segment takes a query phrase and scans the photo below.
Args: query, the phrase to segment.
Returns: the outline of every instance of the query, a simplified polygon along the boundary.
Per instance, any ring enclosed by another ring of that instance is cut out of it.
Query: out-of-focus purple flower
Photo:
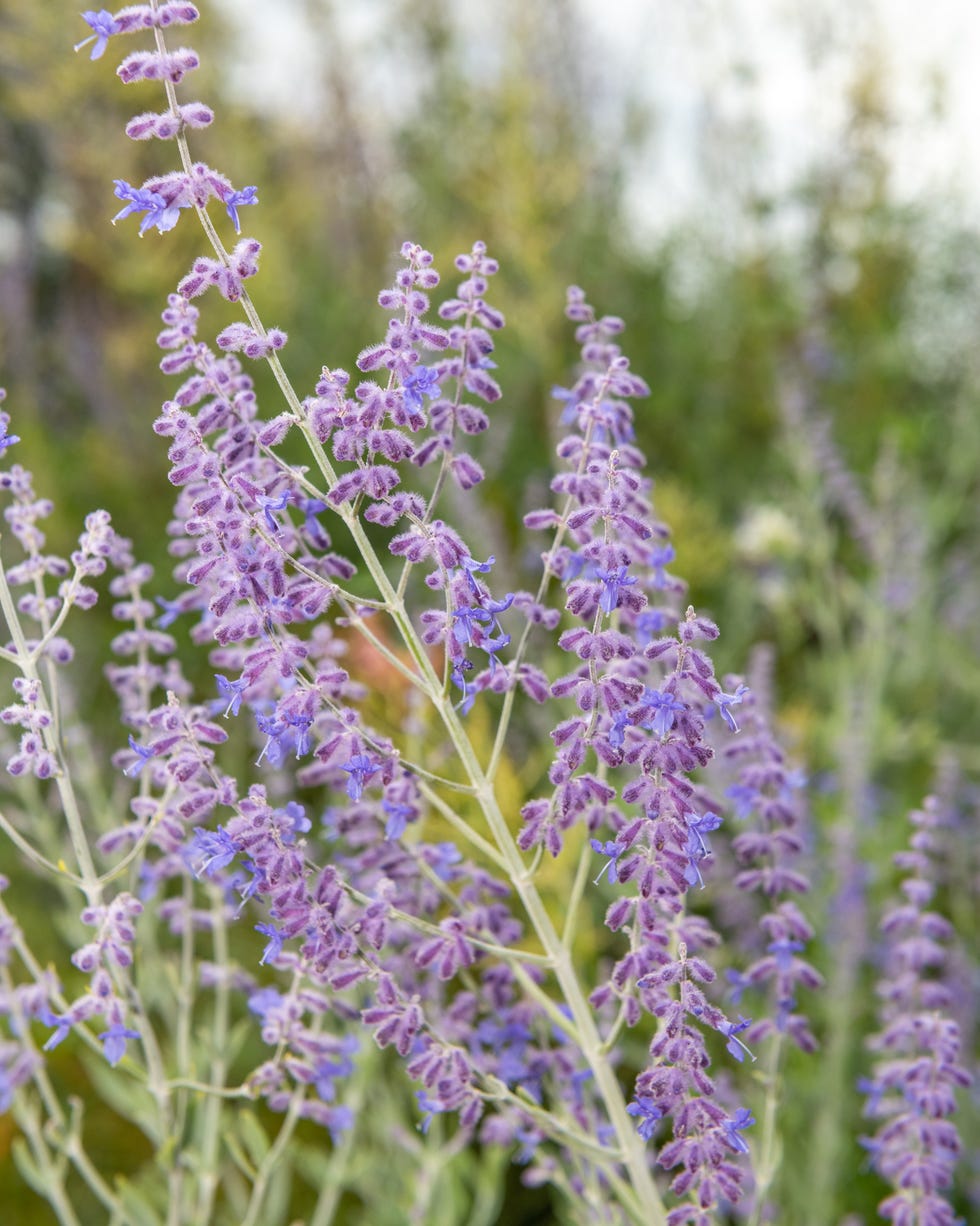
[[[433,1098],[424,1090],[417,1090],[416,1097],[419,1108],[424,1113],[419,1125],[419,1129],[424,1135],[428,1134],[434,1116],[445,1111],[447,1107],[438,1099]]]
[[[170,601],[165,598],[157,595],[155,598],[157,604],[163,611],[157,619],[155,623],[158,628],[165,629],[174,623],[183,610],[179,601]]]
[[[76,52],[94,40],[94,44],[90,56],[90,60],[100,59],[107,47],[109,38],[120,31],[121,27],[114,19],[112,14],[107,10],[103,9],[98,11],[90,10],[83,12],[81,16],[94,32],[73,47]]]
[[[104,1032],[98,1036],[103,1045],[104,1053],[110,1065],[116,1066],[125,1054],[127,1040],[135,1040],[140,1038],[139,1032],[126,1027],[121,1022],[115,1022]]]
[[[56,1027],[53,1034],[50,1035],[43,1046],[43,1050],[48,1051],[52,1050],[65,1040],[71,1031],[71,1023],[70,1019],[64,1016],[52,1015],[52,1019],[47,1024]]]
[[[13,435],[7,433],[7,422],[0,422],[0,457],[11,446],[16,444],[21,441],[19,436]]]
[[[283,997],[275,988],[266,987],[253,991],[248,998],[248,1007],[250,1011],[263,1018],[268,1011],[281,1003]]]
[[[395,841],[399,839],[406,829],[408,821],[416,811],[409,805],[390,802],[386,800],[382,802],[382,808],[387,816],[385,835],[386,840]]]

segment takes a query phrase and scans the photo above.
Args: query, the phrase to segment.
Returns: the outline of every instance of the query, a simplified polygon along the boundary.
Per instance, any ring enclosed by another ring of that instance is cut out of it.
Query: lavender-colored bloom
[[[391,841],[400,839],[406,828],[409,821],[416,811],[410,805],[395,803],[386,800],[382,801],[382,808],[387,816],[385,831],[385,839]]]
[[[368,780],[381,769],[381,764],[376,762],[365,753],[356,754],[340,767],[350,775],[347,784],[347,794],[352,800],[357,801],[361,799],[364,787]]]
[[[730,987],[729,995],[733,1005],[738,1006],[745,991],[752,986],[752,979],[735,968],[726,968],[724,976]]]
[[[327,503],[320,499],[305,498],[307,499],[299,499],[297,504],[304,516],[304,529],[310,540],[316,547],[324,550],[330,548],[330,537],[317,518],[318,514],[327,509]]]
[[[806,948],[802,941],[785,938],[779,938],[768,945],[767,949],[774,957],[777,969],[784,974],[790,971],[794,955],[802,951]]]
[[[417,1090],[416,1097],[419,1108],[424,1114],[418,1126],[423,1135],[427,1135],[435,1114],[443,1113],[448,1109],[441,1100],[433,1098],[424,1090]]]
[[[19,436],[13,435],[7,433],[7,422],[0,421],[0,456],[2,456],[9,447],[16,444],[21,441]]]
[[[73,47],[76,52],[89,43],[95,41],[90,56],[90,60],[100,59],[107,47],[109,37],[119,32],[121,28],[109,11],[103,9],[98,11],[90,10],[83,12],[81,16],[94,32]]]
[[[249,186],[244,188],[235,190],[219,197],[225,205],[227,213],[234,227],[237,234],[242,233],[238,214],[238,207],[258,203],[257,186]]]
[[[214,832],[200,827],[195,828],[195,837],[190,847],[190,857],[196,873],[210,876],[231,864],[239,854],[240,849],[226,829],[220,826]]]
[[[244,692],[248,684],[245,678],[240,678],[236,681],[230,681],[223,675],[215,674],[219,692],[223,697],[227,697],[229,701],[224,713],[226,719],[229,715],[235,716],[239,713]]]
[[[159,629],[165,629],[174,623],[183,610],[179,601],[170,601],[160,596],[155,597],[156,602],[163,611],[161,615],[157,618],[155,623]]]
[[[725,789],[725,796],[733,802],[734,806],[733,816],[738,820],[743,821],[750,816],[756,806],[762,799],[761,793],[754,787],[741,784],[734,784]]]
[[[168,204],[164,197],[156,192],[134,187],[123,180],[115,180],[114,194],[121,200],[127,201],[126,205],[111,219],[113,223],[136,212],[145,212],[146,216],[140,222],[139,233],[141,237],[152,226],[156,226],[160,234],[170,230],[175,226],[179,216],[180,209],[189,206],[185,201]]]
[[[290,735],[289,725],[283,720],[278,718],[275,714],[267,715],[256,713],[256,723],[259,728],[266,736],[266,741],[256,762],[267,761],[271,767],[278,767],[286,757]]]
[[[462,606],[452,611],[453,627],[453,636],[460,645],[472,645],[479,622],[489,620],[484,610],[470,606]]]
[[[271,512],[278,510],[284,510],[289,504],[291,500],[291,494],[290,490],[286,490],[276,497],[259,496],[257,500],[258,504],[262,509],[267,527],[272,534],[277,535],[281,530],[280,525]]]
[[[727,1141],[736,1152],[745,1154],[749,1153],[749,1147],[739,1134],[756,1122],[750,1110],[746,1108],[739,1108],[733,1116],[723,1121],[722,1125]]]
[[[605,613],[610,615],[619,604],[622,589],[637,582],[636,576],[628,576],[627,566],[620,566],[614,569],[598,569],[595,576],[603,583],[598,607]]]
[[[471,590],[475,593],[479,593],[479,585],[474,575],[489,573],[495,562],[495,557],[491,554],[484,563],[478,562],[471,557],[463,557],[460,562],[460,566],[467,577]]]
[[[274,987],[266,987],[256,990],[249,995],[248,1002],[248,1009],[263,1018],[269,1010],[279,1005],[282,1000],[282,996]]]
[[[648,1096],[640,1095],[636,1100],[627,1105],[627,1113],[639,1119],[637,1130],[640,1136],[646,1141],[651,1140],[662,1117],[663,1113],[652,1098]]]
[[[423,406],[423,395],[433,399],[440,394],[439,379],[437,372],[431,367],[421,366],[415,367],[402,384],[403,393],[406,404],[413,410],[420,411]]]
[[[260,960],[260,964],[274,963],[281,953],[285,937],[282,931],[270,924],[261,923],[254,926],[256,931],[269,938]]]
[[[740,704],[749,692],[748,686],[740,684],[733,694],[719,693],[714,700],[718,707],[721,715],[731,732],[735,733],[739,732],[739,727],[730,709],[734,705]]]
[[[128,776],[138,775],[146,764],[154,757],[154,751],[152,747],[144,747],[137,742],[131,733],[128,738],[130,749],[137,755],[133,763],[125,769],[123,773]]]
[[[65,1016],[53,1015],[45,1024],[56,1027],[53,1034],[49,1036],[43,1046],[43,1050],[48,1051],[52,1050],[63,1042],[71,1032],[71,1020]]]
[[[618,880],[616,869],[617,861],[626,849],[626,844],[619,841],[608,841],[604,843],[594,838],[589,841],[592,848],[597,854],[610,857],[608,863],[604,865],[593,882],[597,885],[605,871],[609,884],[617,884]]]
[[[727,1037],[726,1049],[738,1062],[742,1063],[746,1054],[752,1059],[755,1059],[748,1047],[736,1036],[751,1027],[751,1019],[740,1017],[737,1023],[725,1021],[720,1028],[721,1032]]]
[[[652,719],[645,721],[644,726],[648,727],[660,739],[665,739],[674,725],[677,714],[686,709],[686,704],[679,701],[674,694],[655,690],[646,690],[643,696],[643,704],[646,709],[653,712]]]
[[[704,883],[699,866],[700,862],[710,854],[710,847],[705,836],[721,826],[721,817],[711,812],[700,815],[692,812],[686,815],[688,834],[686,850],[688,858],[688,865],[685,871],[685,878],[690,885],[698,884],[703,887]]]
[[[135,1040],[140,1038],[139,1032],[126,1027],[121,1022],[116,1022],[98,1036],[103,1045],[104,1053],[110,1065],[116,1066],[125,1054],[127,1040]]]
[[[676,552],[673,546],[669,543],[656,548],[649,553],[647,560],[653,571],[651,582],[653,588],[661,590],[669,590],[672,582],[666,572],[665,568],[676,559]]]

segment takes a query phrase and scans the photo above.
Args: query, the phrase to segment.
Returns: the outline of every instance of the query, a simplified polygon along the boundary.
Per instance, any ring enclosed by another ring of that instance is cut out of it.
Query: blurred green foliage
[[[502,265],[492,295],[509,320],[497,354],[506,399],[482,454],[499,523],[473,529],[509,544],[526,564],[519,517],[546,492],[554,427],[553,383],[567,381],[576,350],[562,313],[565,285],[580,282],[597,308],[626,318],[625,348],[653,390],[636,423],[693,602],[720,621],[722,668],[743,671],[753,642],[774,644],[778,702],[795,751],[824,790],[814,793],[819,842],[830,858],[810,908],[820,928],[842,886],[833,857],[867,867],[872,910],[893,883],[887,855],[905,839],[903,815],[934,782],[939,763],[956,760],[967,777],[976,777],[980,656],[977,507],[980,502],[980,387],[974,335],[957,321],[980,319],[980,239],[941,212],[895,202],[889,182],[887,89],[877,60],[857,65],[841,149],[780,200],[748,192],[739,207],[754,240],[741,246],[694,218],[644,250],[632,244],[622,194],[651,122],[634,100],[613,132],[598,123],[592,102],[598,72],[576,7],[567,0],[494,4],[494,54],[481,60],[448,0],[424,5],[378,0],[391,41],[376,90],[411,88],[386,125],[365,108],[364,59],[344,51],[349,32],[332,4],[308,0],[294,6],[321,47],[318,123],[289,112],[256,114],[221,74],[237,50],[233,5],[213,7],[192,34],[204,66],[192,89],[218,111],[216,126],[193,141],[196,154],[240,185],[258,183],[261,204],[242,221],[265,244],[255,296],[265,319],[291,333],[284,361],[299,389],[310,390],[323,362],[347,367],[383,324],[373,294],[388,281],[399,243],[408,236],[431,248],[449,286],[452,256],[482,237]],[[74,11],[61,4],[14,5],[0,2],[0,368],[26,463],[58,501],[52,544],[64,551],[95,502],[107,507],[171,595],[164,530],[169,504],[165,452],[149,426],[173,385],[156,369],[154,318],[202,245],[190,224],[138,241],[132,224],[111,228],[113,178],[137,182],[174,164],[166,146],[128,143],[121,130],[131,113],[158,105],[154,87],[120,88],[109,62],[71,56]],[[862,1131],[853,1087],[873,1006],[867,968],[846,984],[834,980],[839,949],[826,943],[818,956],[832,989],[816,1007],[826,1055],[790,1064],[782,1190],[790,1221],[825,1226],[849,1209],[868,1221],[883,1190],[847,1138]],[[91,642],[77,642],[76,686],[88,706],[107,702],[98,673],[112,629],[103,611],[87,618]],[[51,1221],[48,1210],[19,1190],[8,1159],[11,1124],[0,1117],[0,1190],[22,1226]],[[968,924],[972,913],[969,872],[951,887],[949,908]],[[235,317],[228,304],[204,300],[205,336]],[[119,1123],[106,1142],[122,1170],[130,1130]],[[71,1089],[85,1076],[67,1057],[53,1063]],[[269,415],[279,410],[269,379],[255,373]],[[849,496],[828,477],[835,462],[851,484]],[[776,222],[788,212],[798,222],[789,240]],[[820,1213],[798,1199],[821,1186]],[[526,1222],[541,1205],[528,1194]]]

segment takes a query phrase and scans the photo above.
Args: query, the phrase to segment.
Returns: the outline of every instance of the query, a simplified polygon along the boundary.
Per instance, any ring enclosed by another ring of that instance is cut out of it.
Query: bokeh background
[[[959,814],[961,845],[942,896],[968,942],[975,930],[980,614],[980,143],[980,12],[967,0],[939,0],[927,9],[901,0],[357,0],[213,0],[189,35],[204,64],[181,92],[215,106],[217,123],[192,141],[195,155],[260,195],[242,221],[265,245],[254,294],[264,319],[291,334],[284,362],[300,392],[310,391],[323,363],[347,366],[384,325],[373,296],[389,279],[402,239],[421,241],[444,270],[479,237],[502,262],[493,297],[509,319],[497,353],[505,399],[481,456],[498,522],[483,524],[490,546],[526,564],[519,516],[546,491],[554,433],[553,384],[567,379],[576,351],[562,311],[566,284],[582,284],[597,308],[626,318],[625,348],[653,391],[636,425],[694,602],[720,622],[719,670],[746,671],[755,644],[766,643],[781,726],[810,779],[819,878],[811,910],[818,922],[858,897],[847,931],[827,925],[818,961],[830,985],[816,1018],[824,1053],[791,1069],[797,1127],[788,1131],[787,1176],[826,1188],[824,1223],[869,1221],[883,1189],[845,1138],[861,1131],[854,1085],[873,1008],[874,915],[894,882],[889,856],[905,839],[904,814],[932,788]],[[121,87],[112,52],[94,65],[71,47],[85,32],[72,5],[0,0],[0,379],[39,489],[57,497],[52,539],[65,550],[87,510],[104,505],[166,584],[167,456],[149,426],[172,385],[157,369],[156,320],[168,294],[203,246],[191,225],[137,239],[135,222],[112,227],[114,177],[138,182],[175,164],[168,146],[128,142],[122,128],[131,114],[159,105],[154,86]],[[93,613],[75,668],[77,690],[94,709],[107,700],[100,669],[112,626]],[[16,1197],[8,1122],[0,1118],[0,1191]],[[972,1034],[977,971],[962,958],[962,1020]],[[957,1195],[965,1207],[980,1175],[971,1150]],[[17,1199],[16,1222],[48,1222],[47,1210]],[[550,1219],[531,1197],[517,1218],[513,1200],[507,1221]],[[206,319],[214,331],[235,316],[210,302]],[[977,1136],[975,1105],[966,1104],[963,1131]],[[260,371],[269,416],[280,409]]]

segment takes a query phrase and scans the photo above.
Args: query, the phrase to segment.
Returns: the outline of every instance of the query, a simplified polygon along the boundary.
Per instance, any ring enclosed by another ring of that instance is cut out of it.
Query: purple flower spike
[[[89,58],[93,61],[102,57],[107,47],[109,37],[119,32],[121,28],[109,11],[104,9],[99,11],[89,10],[81,14],[82,18],[94,32],[73,47],[76,52],[91,42],[95,42]]]

